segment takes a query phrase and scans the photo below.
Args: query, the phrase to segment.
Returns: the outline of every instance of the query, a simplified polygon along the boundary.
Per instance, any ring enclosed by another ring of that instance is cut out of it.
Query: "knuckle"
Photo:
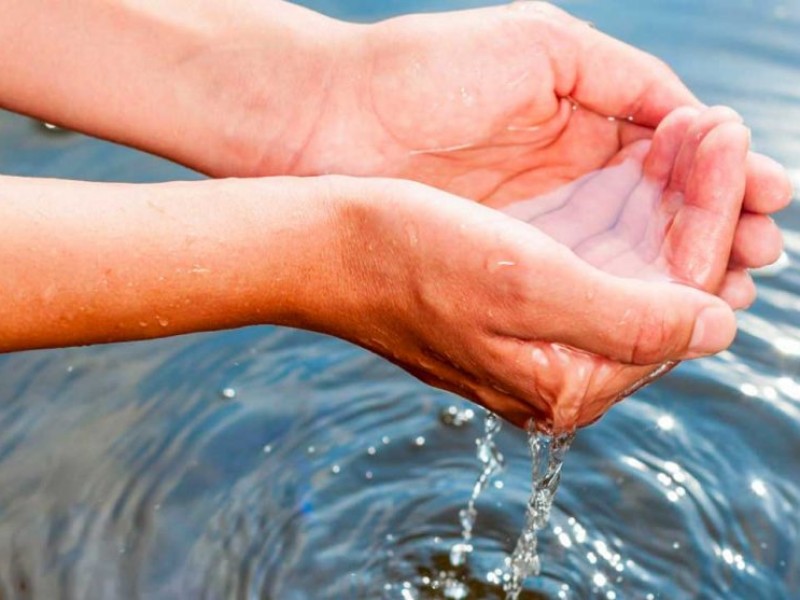
[[[676,351],[676,333],[679,326],[677,312],[660,310],[650,307],[645,310],[638,320],[632,340],[629,363],[645,365],[660,363],[667,357],[671,356]]]

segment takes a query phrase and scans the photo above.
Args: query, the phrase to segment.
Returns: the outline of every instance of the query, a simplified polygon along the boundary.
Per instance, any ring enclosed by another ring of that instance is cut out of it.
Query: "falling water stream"
[[[528,438],[532,459],[532,489],[526,510],[525,524],[513,552],[506,562],[503,585],[507,600],[517,600],[526,577],[540,575],[541,563],[538,553],[538,533],[547,525],[555,496],[560,480],[563,461],[574,437],[574,433],[551,435],[537,431],[532,423],[528,430]]]
[[[488,574],[492,583],[501,583],[507,600],[517,600],[525,580],[528,576],[540,574],[541,560],[538,553],[538,534],[547,525],[560,479],[563,461],[574,437],[574,433],[568,433],[553,435],[537,430],[531,421],[527,431],[532,462],[531,493],[527,505],[524,525],[511,555],[505,559],[505,564]],[[451,547],[449,556],[452,567],[462,567],[473,550],[471,541],[478,514],[476,506],[477,500],[495,476],[503,469],[504,457],[495,444],[495,438],[501,429],[502,421],[490,411],[485,415],[484,434],[477,441],[477,456],[482,468],[465,508],[460,509],[461,539]],[[455,578],[442,576],[445,597],[453,599],[467,598],[468,589]]]

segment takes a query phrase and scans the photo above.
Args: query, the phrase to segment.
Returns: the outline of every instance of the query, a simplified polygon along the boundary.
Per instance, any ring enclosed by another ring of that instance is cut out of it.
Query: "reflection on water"
[[[267,327],[146,343],[18,354],[0,359],[0,597],[97,599],[388,598],[445,598],[443,585],[432,585],[438,573],[451,569],[448,550],[462,535],[457,511],[468,501],[476,479],[475,439],[482,434],[480,419],[443,417],[468,405],[427,388],[374,357],[331,338]],[[549,525],[541,537],[542,575],[529,580],[520,598],[614,598],[792,599],[800,596],[800,351],[800,269],[800,211],[796,203],[778,219],[787,230],[787,263],[773,275],[760,277],[761,298],[753,310],[740,316],[741,333],[733,349],[715,358],[685,365],[618,406],[601,422],[580,432],[571,449]],[[609,2],[567,4],[603,29],[655,51],[673,63],[707,102],[733,103],[753,126],[755,144],[800,172],[800,18],[798,2]],[[75,135],[49,135],[26,120],[0,115],[0,171],[103,179],[155,180],[191,176],[170,164]],[[513,548],[531,486],[525,433],[508,428],[496,440],[507,466],[477,503],[480,516],[469,561],[458,574],[474,598],[503,598],[502,588],[489,575]],[[453,1],[409,0],[405,8],[456,7]],[[353,11],[354,3],[318,3],[332,10]],[[390,4],[363,2],[364,16]]]

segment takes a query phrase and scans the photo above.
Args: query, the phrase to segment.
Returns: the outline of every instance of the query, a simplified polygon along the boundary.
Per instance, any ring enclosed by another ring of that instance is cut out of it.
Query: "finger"
[[[730,263],[739,267],[758,268],[772,264],[780,257],[783,247],[782,234],[773,220],[765,215],[745,212],[741,216],[735,232],[731,254]]]
[[[756,213],[769,214],[787,207],[791,201],[793,192],[791,181],[783,167],[772,159],[762,154],[751,152],[747,158],[747,184],[745,194],[744,206],[746,210]]]
[[[653,144],[644,162],[644,172],[646,176],[666,186],[673,171],[677,160],[689,131],[697,121],[701,113],[699,109],[691,107],[682,107],[669,114],[657,128],[653,138]]]
[[[642,281],[611,276],[592,267],[564,247],[554,243],[552,249],[539,242],[536,250],[515,266],[528,288],[514,292],[514,298],[505,294],[505,304],[496,306],[495,317],[488,331],[498,336],[513,337],[524,341],[545,340],[567,345],[629,364],[654,364],[715,353],[727,347],[735,335],[736,324],[732,311],[718,298],[687,286],[671,283]],[[504,284],[501,280],[495,279],[497,287]]]
[[[732,108],[721,106],[716,106],[705,110],[698,115],[693,126],[689,129],[675,163],[670,184],[670,188],[678,190],[684,190],[692,170],[696,154],[705,137],[719,125],[728,122],[742,123],[741,117]]]
[[[719,297],[725,301],[733,310],[742,310],[747,308],[752,305],[756,298],[756,287],[750,274],[745,269],[738,269],[728,271],[719,290]]]
[[[726,270],[745,188],[745,174],[744,165],[750,133],[743,125],[733,122],[727,122],[717,126],[704,137],[697,150],[687,177],[683,202],[676,214],[665,238],[665,250],[673,277],[705,290],[712,291],[717,289]]]

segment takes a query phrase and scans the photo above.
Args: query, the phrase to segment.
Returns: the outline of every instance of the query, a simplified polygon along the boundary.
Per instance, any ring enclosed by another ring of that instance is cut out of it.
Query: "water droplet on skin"
[[[415,247],[417,246],[419,241],[418,232],[416,227],[413,223],[409,222],[405,224],[405,231],[407,235],[408,241],[410,246]]]
[[[486,267],[489,272],[492,273],[496,272],[501,269],[515,266],[516,262],[509,260],[498,260],[491,258],[487,260]]]
[[[475,103],[475,98],[473,94],[465,87],[460,87],[460,94],[462,101],[465,106],[473,106]]]
[[[230,387],[225,387],[227,388],[222,389],[220,393],[220,396],[225,399],[234,399],[236,396],[236,391],[234,388]]]
[[[156,319],[158,323],[161,327],[167,327],[169,324],[169,319],[160,316],[156,316]]]

